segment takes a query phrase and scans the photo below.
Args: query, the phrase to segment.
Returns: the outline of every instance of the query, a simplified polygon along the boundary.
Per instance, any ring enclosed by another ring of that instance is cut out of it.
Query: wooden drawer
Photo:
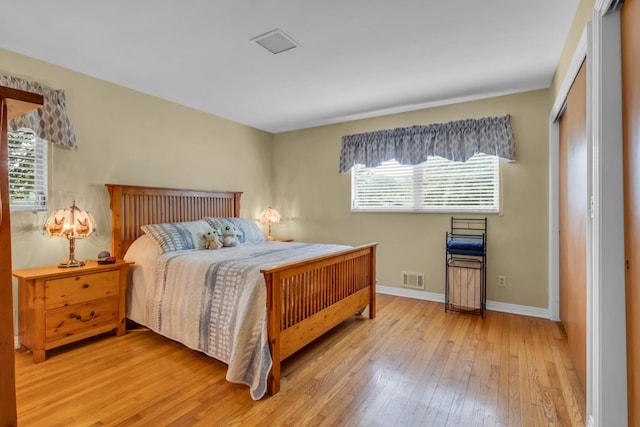
[[[86,303],[51,311],[45,313],[45,342],[48,343],[66,338],[72,338],[79,335],[85,335],[92,330],[104,329],[104,327],[110,327],[115,328],[118,323],[118,297],[110,297]]]
[[[111,296],[117,296],[119,291],[119,278],[120,270],[107,271],[62,278],[46,280],[45,285],[45,309],[49,310],[62,307]]]
[[[83,266],[66,269],[55,266],[44,266],[12,271],[18,281],[18,329],[21,351],[32,350],[34,363],[40,363],[46,360],[46,350],[51,349],[100,334],[115,330],[117,337],[126,333],[125,310],[126,282],[128,269],[131,262],[118,260],[113,264],[103,265],[94,260],[87,260]]]

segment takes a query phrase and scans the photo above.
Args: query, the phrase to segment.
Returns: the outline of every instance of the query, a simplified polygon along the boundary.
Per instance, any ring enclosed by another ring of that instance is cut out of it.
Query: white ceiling
[[[273,133],[389,113],[416,109],[452,100],[467,99],[548,87],[580,0],[149,0],[3,0],[0,21],[0,47]],[[250,40],[277,27],[299,43],[300,47],[275,55]]]

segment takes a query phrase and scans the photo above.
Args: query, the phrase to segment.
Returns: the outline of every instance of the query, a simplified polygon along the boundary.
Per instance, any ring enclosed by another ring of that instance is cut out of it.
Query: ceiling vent
[[[276,54],[290,50],[299,46],[295,41],[280,29],[276,29],[251,39],[251,41],[255,41],[255,42],[271,52],[271,53]]]

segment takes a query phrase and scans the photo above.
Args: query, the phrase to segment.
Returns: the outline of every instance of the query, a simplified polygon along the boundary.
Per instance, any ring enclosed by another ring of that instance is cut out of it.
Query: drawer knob
[[[85,288],[85,289],[89,287],[89,285],[90,284],[87,283],[83,284],[83,288]]]
[[[71,317],[82,322],[87,322],[92,320],[95,316],[95,312],[93,309],[90,313],[90,317],[84,320],[80,314],[73,313],[75,314],[71,314]]]

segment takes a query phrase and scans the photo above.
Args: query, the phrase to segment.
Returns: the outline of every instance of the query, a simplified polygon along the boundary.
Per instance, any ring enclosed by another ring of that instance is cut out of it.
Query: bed
[[[261,309],[245,308],[246,312],[252,313],[247,323],[260,323],[265,335],[257,338],[258,346],[237,363],[219,358],[229,366],[226,379],[249,385],[253,399],[260,399],[265,392],[273,395],[280,390],[282,361],[351,316],[362,313],[367,306],[370,320],[376,316],[376,242],[355,247],[274,242],[249,242],[245,243],[237,248],[226,248],[210,251],[181,251],[162,253],[162,262],[155,262],[153,269],[148,268],[143,271],[156,271],[149,282],[159,282],[167,273],[168,265],[183,260],[187,264],[197,262],[185,259],[190,252],[198,259],[223,257],[229,265],[236,266],[239,259],[257,260],[254,250],[265,254],[265,261],[254,261],[253,266],[258,269],[257,287],[250,296],[240,299],[253,301],[255,294],[260,295]],[[112,184],[105,184],[109,192],[112,217],[112,255],[120,259],[138,252],[147,231],[159,224],[193,222],[223,218],[239,222],[241,192],[227,191],[204,191]],[[234,328],[255,328],[243,335],[254,335],[260,332],[252,325],[235,325]],[[147,301],[141,310],[153,311],[153,303]],[[167,334],[171,338],[195,348],[175,335]],[[136,265],[131,272],[142,271],[145,267]],[[193,307],[194,301],[183,302],[182,305]],[[242,379],[243,371],[253,379]],[[235,378],[229,378],[233,366]],[[252,372],[259,368],[263,373]],[[151,317],[155,323],[156,312]],[[146,284],[153,286],[159,283]]]

